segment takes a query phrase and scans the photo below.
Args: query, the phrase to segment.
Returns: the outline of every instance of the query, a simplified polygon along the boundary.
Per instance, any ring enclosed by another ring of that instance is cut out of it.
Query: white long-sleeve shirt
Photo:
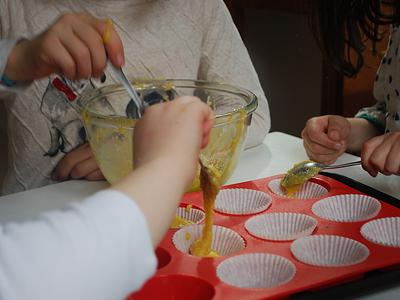
[[[43,31],[63,13],[74,11],[86,11],[100,18],[111,18],[124,44],[126,63],[124,68],[129,78],[176,78],[197,79],[224,82],[248,89],[258,95],[258,107],[253,116],[247,139],[246,147],[254,146],[262,142],[270,127],[270,118],[268,104],[247,51],[222,0],[28,0],[0,0],[0,39],[23,37],[30,38]],[[81,119],[77,111],[75,98],[64,91],[70,89],[74,95],[102,84],[94,80],[89,84],[82,85],[70,82],[53,75],[48,78],[37,80],[27,89],[13,96],[0,91],[0,99],[7,97],[6,106],[8,118],[9,153],[10,159],[2,193],[6,194],[54,183],[50,175],[63,155],[86,141]],[[106,71],[107,79],[104,84],[114,83],[114,76]]]
[[[156,270],[156,261],[145,218],[133,200],[125,195],[114,190],[107,190],[98,193],[79,203],[72,204],[65,210],[48,213],[31,222],[0,224],[0,300],[32,299],[36,300],[53,299],[80,300],[123,299],[131,292],[138,289]]]

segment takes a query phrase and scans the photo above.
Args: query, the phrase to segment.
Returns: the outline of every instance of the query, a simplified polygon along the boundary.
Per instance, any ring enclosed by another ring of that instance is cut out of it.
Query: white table
[[[102,182],[72,181],[61,183],[28,191],[0,197],[0,223],[26,220],[37,216],[39,213],[64,207],[68,202],[80,200],[100,189],[107,187],[108,183]],[[303,148],[301,139],[279,132],[274,132],[267,135],[264,141],[260,146],[244,151],[238,164],[236,170],[228,183],[235,183],[243,181],[252,180],[282,173],[288,169],[295,163],[307,158]],[[361,167],[357,166],[336,171],[338,173],[354,179],[358,181],[400,199],[400,177],[379,175],[375,178],[370,177]],[[365,299],[400,299],[400,283],[398,285],[376,293],[371,293],[361,298]],[[356,156],[344,154],[337,162],[347,162],[357,160]]]

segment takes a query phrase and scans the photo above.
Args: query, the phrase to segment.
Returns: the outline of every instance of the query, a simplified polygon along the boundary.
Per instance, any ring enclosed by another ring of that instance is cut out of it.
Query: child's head
[[[379,25],[392,24],[397,26],[400,22],[400,2],[396,0],[388,1],[388,4],[383,5],[381,0],[313,0],[312,11],[310,15],[310,22],[313,32],[320,47],[326,57],[335,67],[347,76],[352,76],[356,75],[363,65],[363,60],[362,53],[365,48],[365,43],[368,39],[373,41],[377,41],[381,39],[382,31],[378,29]],[[354,59],[349,59],[351,54]]]

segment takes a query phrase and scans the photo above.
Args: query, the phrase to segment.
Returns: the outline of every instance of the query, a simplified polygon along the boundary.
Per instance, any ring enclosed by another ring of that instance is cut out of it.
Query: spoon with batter
[[[307,160],[294,165],[291,169],[287,171],[285,175],[280,184],[281,186],[289,197],[295,194],[302,184],[303,184],[311,178],[318,174],[321,170],[342,168],[347,167],[359,165],[361,164],[361,161],[357,161],[338,165],[327,165],[309,160]]]

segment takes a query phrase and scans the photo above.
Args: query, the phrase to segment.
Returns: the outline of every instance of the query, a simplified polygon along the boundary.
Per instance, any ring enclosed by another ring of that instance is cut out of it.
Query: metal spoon
[[[141,117],[144,111],[144,103],[142,99],[141,99],[129,80],[128,80],[121,67],[115,67],[111,62],[110,64],[111,68],[114,73],[118,79],[122,84],[135,104],[137,110],[132,112],[132,116],[137,119]],[[111,31],[113,27],[113,23],[111,19],[107,19],[106,23],[106,27],[103,34],[103,43],[106,45],[110,41]]]
[[[327,165],[319,163],[312,161],[305,161],[295,165],[292,169],[288,170],[281,182],[281,186],[286,188],[295,186],[300,185],[304,183],[324,169],[334,169],[348,167],[362,164],[361,161],[357,161],[338,165]]]
[[[133,86],[127,78],[122,69],[123,68],[118,68],[110,64],[111,67],[114,73],[122,84],[135,104],[136,108],[136,111],[133,111],[133,117],[137,119],[139,119],[142,115],[143,114],[145,105],[143,101],[139,96],[137,92]]]
[[[320,163],[312,161],[306,161],[303,163],[301,163],[297,165],[292,169],[291,168],[291,172],[295,174],[299,174],[304,173],[302,174],[310,173],[311,168],[312,169],[316,169],[317,168],[321,170],[324,169],[335,169],[353,166],[360,165],[362,161],[358,161],[347,163],[336,165],[327,165]]]

